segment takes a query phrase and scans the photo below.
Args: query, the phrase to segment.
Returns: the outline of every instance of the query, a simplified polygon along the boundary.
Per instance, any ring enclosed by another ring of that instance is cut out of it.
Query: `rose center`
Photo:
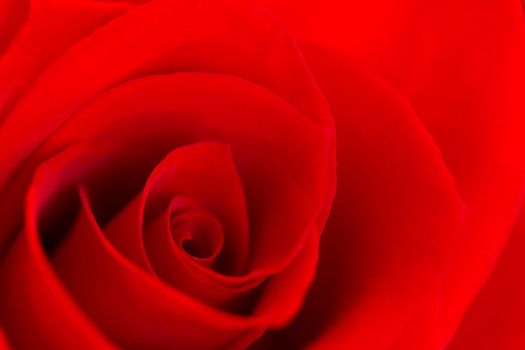
[[[215,259],[220,253],[224,243],[224,234],[221,225],[218,220],[208,213],[200,210],[188,210],[174,216],[171,220],[171,233],[174,240],[178,247],[191,257],[195,259],[210,261]]]

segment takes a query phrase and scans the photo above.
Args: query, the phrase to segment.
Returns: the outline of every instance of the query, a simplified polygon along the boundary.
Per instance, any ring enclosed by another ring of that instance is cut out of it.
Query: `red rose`
[[[517,225],[507,247],[503,250],[521,205],[525,173],[525,105],[521,96],[525,74],[525,24],[521,1],[509,0],[493,3],[400,1],[325,1],[295,2],[233,0],[215,1],[165,0],[140,1],[52,0],[0,0],[0,347],[66,349],[88,348],[261,349],[287,348],[384,349],[520,349],[525,340],[519,329],[524,320],[525,283],[514,280],[522,260],[524,224]]]

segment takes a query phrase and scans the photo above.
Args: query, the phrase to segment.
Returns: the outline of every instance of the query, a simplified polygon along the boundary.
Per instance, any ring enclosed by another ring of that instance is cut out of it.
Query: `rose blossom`
[[[153,0],[149,1],[47,0],[0,0],[0,348],[273,349],[277,348],[348,349],[514,349],[525,343],[519,328],[525,310],[523,282],[515,282],[516,268],[522,261],[523,219],[518,220],[525,176],[525,105],[521,96],[525,79],[525,25],[522,2],[515,0],[496,2],[348,1]]]

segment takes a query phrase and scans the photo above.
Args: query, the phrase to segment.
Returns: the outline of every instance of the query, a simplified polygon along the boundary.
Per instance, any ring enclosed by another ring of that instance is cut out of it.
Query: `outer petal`
[[[277,93],[314,120],[329,123],[324,104],[304,65],[300,56],[290,40],[267,16],[243,1],[228,1],[223,3],[158,0],[139,7],[77,44],[43,73],[16,107],[6,118],[0,132],[2,151],[0,160],[6,167],[0,178],[6,180],[14,169],[52,132],[66,120],[70,112],[80,106],[93,96],[114,85],[138,76],[183,71],[196,71],[217,72],[234,75],[262,85]],[[33,123],[31,129],[25,127],[27,122]]]
[[[61,284],[49,265],[36,230],[34,219],[27,226],[10,247],[8,254],[3,257],[0,267],[0,278],[3,284],[0,290],[0,319],[12,345],[24,349],[40,348],[45,349],[111,349],[115,348],[108,341],[85,316]],[[38,211],[43,210],[37,204],[34,209]],[[9,288],[3,287],[5,282]]]
[[[456,334],[447,348],[449,350],[463,350],[467,349],[490,350],[494,349],[503,350],[517,350],[525,348],[525,335],[524,331],[525,319],[525,280],[523,276],[523,268],[525,264],[525,211],[522,210],[521,215],[505,248],[502,253],[490,278],[466,313],[464,318]]]
[[[204,2],[157,0],[133,9],[69,48],[63,55],[53,61],[35,80],[6,116],[0,131],[0,188],[24,191],[24,185],[8,183],[13,179],[18,180],[19,174],[13,174],[17,169],[39,146],[47,138],[69,118],[70,114],[98,94],[134,78],[150,75],[194,71],[232,75],[260,85],[282,97],[303,114],[322,125],[330,127],[332,123],[324,100],[307,69],[302,57],[294,43],[264,11],[243,0],[230,0],[222,2]],[[18,214],[18,208],[8,208],[0,213],[1,219],[8,221]],[[328,195],[323,215],[319,215],[319,227],[324,223],[332,195]],[[6,240],[11,233],[13,226],[10,222],[5,232],[0,232],[0,242]],[[333,172],[335,157],[332,146],[329,166]],[[334,182],[331,178],[330,186],[333,193]],[[12,60],[20,59],[20,55],[13,55]]]
[[[418,349],[444,346],[461,318],[463,312],[487,277],[495,262],[512,226],[522,194],[522,187],[525,177],[525,105],[523,101],[523,84],[525,78],[525,25],[522,0],[486,1],[463,0],[434,2],[407,0],[399,1],[381,0],[365,2],[322,1],[312,0],[305,6],[289,7],[281,2],[265,1],[276,6],[276,12],[303,44],[307,42],[321,43],[345,52],[349,56],[377,71],[408,100],[435,140],[456,183],[458,192],[469,209],[462,236],[451,257],[450,267],[444,277],[442,284],[416,318],[398,345],[402,349],[412,346]],[[292,11],[304,8],[306,12],[303,17]]]
[[[0,55],[3,54],[4,50],[9,46],[27,14],[28,8],[28,2],[25,0],[0,0]]]
[[[261,341],[262,346],[270,344],[270,348],[300,348],[305,345],[321,349],[329,348],[382,349],[389,345],[438,280],[461,225],[462,205],[455,191],[454,184],[433,141],[408,105],[381,80],[349,64],[347,60],[319,47],[306,49],[306,55],[332,107],[338,133],[338,189],[332,212],[321,240],[319,271],[302,312],[292,326]]]
[[[74,0],[70,1],[60,0],[1,0],[0,6],[0,121],[3,121],[9,111],[16,104],[16,100],[29,86],[40,72],[67,49],[77,41],[91,34],[95,29],[128,10],[130,6],[123,3],[116,3],[88,0]],[[9,37],[9,48],[2,54],[2,46],[8,46],[4,36]]]

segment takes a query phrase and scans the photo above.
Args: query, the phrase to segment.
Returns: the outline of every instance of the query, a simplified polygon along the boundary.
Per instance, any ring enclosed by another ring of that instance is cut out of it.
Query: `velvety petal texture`
[[[333,109],[338,135],[338,189],[330,217],[321,241],[320,259],[317,275],[302,311],[293,324],[282,332],[270,333],[260,341],[260,348],[274,348],[282,345],[286,348],[334,348],[379,349],[388,348],[406,323],[440,280],[453,244],[457,241],[464,215],[464,206],[456,192],[453,181],[434,142],[410,107],[395,91],[376,75],[325,48],[313,46],[303,50]],[[331,66],[324,65],[325,59],[330,59]]]
[[[435,141],[454,180],[458,193],[466,207],[466,215],[461,235],[451,252],[447,270],[433,294],[410,323],[395,347],[401,349],[441,348],[447,343],[461,319],[463,313],[492,270],[514,222],[523,193],[525,174],[525,128],[522,92],[525,79],[525,20],[522,0],[510,0],[498,2],[460,1],[429,2],[419,1],[377,1],[365,2],[315,1],[306,4],[260,1],[272,10],[298,40],[300,46],[322,45],[344,54],[348,59],[363,65],[379,74],[412,108]],[[329,57],[322,57],[325,65],[330,66],[332,62]]]
[[[7,18],[0,17],[0,22],[7,27],[1,33],[6,36],[4,43],[0,38],[0,53],[2,53],[2,44],[9,48],[0,58],[0,120],[3,120],[16,103],[18,98],[28,90],[33,82],[42,70],[63,54],[65,50],[79,40],[89,36],[95,29],[127,11],[130,6],[120,2],[113,3],[89,0],[68,1],[60,0],[35,0],[21,1],[5,0],[0,7],[0,13]]]
[[[16,348],[70,349],[75,348],[246,348],[267,330],[287,325],[296,314],[315,275],[320,234],[328,215],[335,188],[335,147],[333,122],[325,101],[294,42],[266,11],[247,1],[207,2],[157,0],[140,4],[120,2],[39,0],[29,2],[28,18],[22,24],[0,63],[0,87],[5,90],[0,131],[1,184],[0,279],[7,287],[0,290],[0,319],[10,343]],[[52,16],[60,17],[43,41],[38,39]],[[16,64],[19,58],[32,56],[37,60]]]
[[[523,326],[525,322],[525,282],[523,278],[523,274],[525,243],[525,216],[522,208],[520,216],[506,245],[489,279],[467,311],[458,330],[455,334],[447,348],[451,350],[474,349],[497,349],[508,350],[521,349],[525,347],[525,336],[523,332]]]
[[[522,0],[367,1],[311,0],[0,0],[0,350],[7,349],[435,349],[522,349],[525,288],[519,276],[523,262],[525,215],[521,211],[525,186],[525,105],[522,100],[525,77],[525,12]]]
[[[48,136],[65,122],[73,111],[101,92],[133,78],[155,74],[170,74],[187,71],[193,71],[229,74],[262,85],[287,100],[290,104],[309,117],[325,126],[331,125],[328,109],[309,73],[301,55],[290,38],[265,13],[244,1],[217,3],[183,1],[157,0],[135,8],[75,44],[41,73],[24,96],[5,117],[0,132],[0,156],[3,170],[0,176],[0,185],[9,183],[14,176],[15,169],[28,158]],[[335,159],[331,159],[330,167],[334,167]],[[6,189],[17,187],[9,184]]]

